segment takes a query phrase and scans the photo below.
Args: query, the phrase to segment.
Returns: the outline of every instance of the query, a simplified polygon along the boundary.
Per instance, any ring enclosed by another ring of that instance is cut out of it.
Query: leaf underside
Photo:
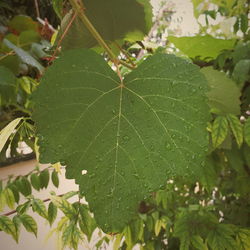
[[[101,56],[90,50],[81,49],[66,52],[48,69],[38,89],[33,96],[35,103],[34,113],[33,117],[36,123],[40,149],[40,162],[54,163],[59,161],[66,166],[66,178],[74,178],[89,203],[90,209],[94,212],[98,225],[106,232],[114,232],[121,231],[135,213],[139,202],[163,186],[168,178],[178,175],[198,174],[200,169],[204,164],[204,157],[208,142],[206,130],[206,124],[209,118],[205,95],[207,87],[206,80],[197,67],[184,60],[173,55],[156,54],[145,61],[136,69],[126,76],[122,84],[116,74],[108,65]]]

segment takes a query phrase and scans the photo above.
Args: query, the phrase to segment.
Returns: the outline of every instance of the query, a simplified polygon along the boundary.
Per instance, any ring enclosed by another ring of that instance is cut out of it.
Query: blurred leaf
[[[242,84],[248,80],[250,79],[250,60],[248,59],[243,59],[245,60],[241,60],[235,65],[233,73],[233,78],[238,84]]]
[[[32,232],[37,238],[37,224],[35,220],[30,216],[26,214],[23,214],[19,215],[19,217],[23,225],[27,231],[28,232]]]
[[[52,178],[52,184],[53,182],[54,186],[58,188],[59,184],[59,179],[58,174],[56,170],[55,169],[52,173],[51,180]]]
[[[209,59],[207,58],[214,59],[219,55],[222,50],[229,50],[234,48],[234,45],[236,41],[235,39],[229,39],[227,40],[215,38],[209,35],[202,36],[198,35],[197,36],[191,37],[180,37],[168,36],[168,40],[175,45],[175,47],[182,51],[184,54],[191,58],[199,57],[204,60]]]
[[[39,176],[41,188],[47,188],[49,183],[49,178],[50,176],[49,171],[50,170],[46,169],[42,171]]]
[[[211,108],[213,112],[221,114],[226,114],[230,113],[232,114],[239,115],[240,113],[240,99],[241,94],[239,89],[235,83],[235,82],[228,78],[226,74],[213,69],[212,67],[206,67],[201,69],[201,71],[205,76],[211,89],[207,94],[209,101],[210,108]]]
[[[20,33],[24,31],[31,30],[38,31],[38,23],[33,21],[31,17],[22,15],[16,15],[8,24],[9,28],[14,30]]]
[[[19,48],[5,38],[3,41],[6,46],[7,46],[15,52],[19,57],[22,62],[28,65],[38,69],[38,70],[40,74],[44,71],[44,67],[33,57],[27,52],[20,48]]]
[[[0,66],[0,105],[8,105],[14,102],[16,102],[17,89],[16,86],[16,78],[12,72],[7,68],[2,66]]]
[[[63,0],[52,0],[53,8],[59,18],[62,19],[63,11]]]
[[[240,17],[240,24],[241,30],[244,34],[247,30],[248,28],[248,15],[246,14],[241,14]]]
[[[240,148],[243,142],[243,127],[239,119],[239,117],[238,119],[235,115],[229,114],[227,115],[227,119],[229,122],[229,124],[234,135],[237,143]]]
[[[249,229],[241,228],[237,231],[236,235],[237,249],[238,250],[246,250],[250,249],[250,231]]]
[[[208,250],[208,248],[201,237],[202,236],[197,235],[193,235],[191,238],[191,243],[196,249],[201,250]]]
[[[212,130],[212,140],[214,148],[217,148],[225,139],[228,133],[228,122],[226,118],[227,117],[221,116],[217,116],[219,117],[216,117],[213,123]]]
[[[31,204],[32,206],[33,211],[38,213],[41,216],[46,219],[48,219],[48,215],[46,209],[46,208],[43,201],[39,199],[33,199]]]
[[[4,193],[3,191],[0,191],[0,213],[2,211],[6,204]]]
[[[78,247],[79,242],[82,240],[82,236],[80,231],[76,225],[77,224],[71,223],[64,229],[64,231],[62,235],[63,246],[68,246],[76,250]]]
[[[48,218],[50,225],[51,226],[55,220],[57,216],[57,207],[52,203],[54,202],[50,202],[48,208]]]
[[[148,33],[152,23],[152,12],[149,0],[128,0],[125,2],[122,0],[110,0],[106,1],[100,0],[84,0],[85,13],[86,15],[105,41],[109,42],[113,42],[120,39],[125,39],[129,41],[133,41],[142,40],[144,36]],[[82,22],[78,16],[75,20],[61,43],[63,49],[81,48],[99,46],[97,42],[90,33]],[[60,30],[57,38],[60,39],[72,18],[73,14],[72,11],[64,17],[61,24],[61,30]]]

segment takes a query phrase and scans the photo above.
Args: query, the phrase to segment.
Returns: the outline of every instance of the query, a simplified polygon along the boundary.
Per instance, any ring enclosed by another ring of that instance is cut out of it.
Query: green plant
[[[80,243],[90,241],[94,231],[98,228],[100,241],[94,245],[97,249],[112,243],[114,249],[131,249],[138,243],[142,249],[250,249],[249,192],[250,158],[249,77],[250,53],[247,29],[241,24],[242,36],[236,36],[230,40],[210,36],[182,37],[169,37],[169,41],[182,52],[182,58],[168,53],[172,46],[148,50],[142,59],[143,41],[138,43],[149,30],[151,25],[151,9],[148,0],[133,0],[123,8],[123,1],[111,0],[105,3],[99,0],[69,1],[53,1],[53,6],[62,23],[57,38],[51,37],[57,43],[55,47],[42,37],[38,24],[27,17],[16,17],[9,21],[16,33],[10,32],[2,38],[0,64],[1,112],[4,116],[1,120],[0,145],[2,161],[7,161],[6,151],[9,147],[12,158],[18,156],[17,143],[23,140],[31,147],[39,162],[53,164],[43,171],[37,167],[25,176],[12,176],[0,189],[0,210],[6,205],[13,211],[0,216],[0,229],[18,239],[20,225],[37,236],[37,226],[35,220],[27,213],[30,207],[53,226],[58,208],[64,215],[52,232],[62,236],[62,245],[76,249]],[[57,188],[59,184],[58,173],[62,165],[66,165],[66,177],[75,179],[79,186],[79,191],[58,195],[52,193],[49,199],[39,200],[33,194],[33,190],[47,189],[50,179]],[[237,22],[242,19],[248,4],[244,1],[244,8],[239,8],[241,1],[230,1],[234,4],[226,7],[223,1],[211,1],[219,6],[218,13],[227,16],[237,16]],[[20,43],[23,32],[35,34],[27,38],[27,44]],[[20,27],[15,26],[15,18],[23,21]],[[72,203],[67,200],[75,195],[78,201]],[[21,194],[27,201],[18,205]],[[87,205],[81,203],[83,196],[88,201]],[[126,22],[128,13],[132,14],[130,22]],[[38,48],[38,54],[33,53],[33,47]],[[62,17],[71,5],[72,10]],[[233,6],[235,11],[225,11]],[[142,48],[134,46],[136,41]],[[212,16],[210,11],[203,14]],[[195,6],[201,2],[194,1]],[[16,215],[11,219],[7,216]]]

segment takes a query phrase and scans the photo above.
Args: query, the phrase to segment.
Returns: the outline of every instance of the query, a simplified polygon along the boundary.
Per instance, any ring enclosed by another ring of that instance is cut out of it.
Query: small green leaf
[[[162,227],[162,223],[160,219],[158,219],[155,224],[154,231],[156,236],[158,236],[160,232]]]
[[[13,134],[15,129],[19,123],[22,119],[23,118],[17,118],[13,120],[7,125],[7,126],[0,131],[0,152],[1,152],[3,148],[9,137]]]
[[[41,216],[46,219],[48,219],[48,216],[45,205],[42,200],[38,199],[33,199],[31,204],[32,206],[33,211],[38,213]]]
[[[82,232],[87,236],[89,242],[91,240],[92,234],[97,226],[93,217],[89,214],[89,210],[86,205],[82,204],[81,204],[79,208],[80,216],[79,225]]]
[[[52,184],[53,182],[54,186],[58,188],[59,184],[59,179],[58,174],[56,170],[55,169],[52,173],[51,180],[52,178]]]
[[[35,220],[30,216],[26,214],[21,214],[19,217],[23,225],[27,231],[28,232],[32,232],[37,238],[37,224]]]
[[[245,141],[248,145],[250,148],[250,118],[248,118],[244,125],[244,139]]]
[[[0,216],[0,229],[4,231],[5,233],[9,234],[14,238],[16,242],[18,241],[17,237],[16,228],[14,224],[11,219],[6,216]]]
[[[67,201],[61,197],[53,196],[51,198],[52,201],[55,205],[56,206],[69,218],[73,218],[76,214],[76,211],[72,205]]]
[[[228,122],[226,118],[227,117],[221,116],[217,116],[219,117],[216,117],[213,123],[212,130],[212,141],[215,149],[216,148],[225,140],[225,139],[228,133]]]
[[[19,215],[15,215],[12,220],[14,225],[15,225],[16,233],[16,237],[18,243],[19,236],[20,234],[20,230],[21,222],[19,218]]]
[[[10,184],[9,183],[8,188],[10,188],[11,189],[13,193],[15,198],[15,202],[18,203],[19,203],[20,197],[18,189],[16,185],[15,186],[15,182],[14,182]]]
[[[50,176],[49,171],[50,170],[46,169],[42,171],[39,176],[40,180],[41,189],[42,188],[47,188],[49,183],[49,178]]]
[[[239,119],[234,115],[230,114],[226,116],[228,117],[227,118],[229,122],[229,124],[233,133],[237,143],[240,148],[243,142],[243,127]]]
[[[35,190],[36,189],[38,191],[40,190],[41,186],[40,181],[40,177],[39,179],[38,173],[34,173],[32,174],[31,174],[30,178],[31,184]]]
[[[132,240],[134,246],[135,244],[143,239],[143,231],[144,233],[143,225],[143,221],[140,219],[136,219],[132,221],[129,224],[129,225],[131,232]]]
[[[7,188],[3,191],[3,192],[6,204],[10,207],[8,208],[14,209],[15,205],[15,198],[13,193],[11,189]]]
[[[77,250],[79,242],[83,239],[82,235],[80,231],[76,225],[77,224],[71,223],[64,229],[64,232],[62,234],[62,239],[64,248],[65,246],[69,246],[69,247],[74,249]]]
[[[20,192],[25,196],[27,196],[31,194],[32,192],[31,184],[30,183],[26,177],[22,177],[19,181],[19,187],[21,187]]]
[[[0,211],[2,211],[6,204],[5,197],[3,191],[0,191]]]
[[[237,231],[236,235],[237,249],[242,250],[246,250],[250,249],[250,230],[245,228],[241,228]]]
[[[50,226],[52,225],[55,220],[57,216],[57,207],[53,204],[55,203],[51,202],[50,203],[48,207],[48,220],[50,224]]]
[[[26,212],[30,207],[31,205],[31,201],[28,201],[23,204],[19,205],[16,209],[18,213],[18,214],[22,214]]]
[[[250,75],[249,77],[250,69],[250,59],[242,59],[244,60],[240,60],[235,66],[233,72],[233,78],[241,87],[243,83],[250,79]]]

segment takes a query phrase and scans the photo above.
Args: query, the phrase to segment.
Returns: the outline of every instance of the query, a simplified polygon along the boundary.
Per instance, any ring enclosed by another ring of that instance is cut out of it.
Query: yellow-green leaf
[[[20,219],[23,225],[28,232],[32,232],[37,238],[37,224],[35,220],[30,216],[26,214],[23,214],[19,216]]]
[[[212,141],[215,148],[219,146],[225,139],[228,133],[228,122],[226,118],[227,117],[221,116],[217,116],[219,117],[216,117],[213,123],[212,128]]]
[[[227,114],[227,118],[229,122],[229,124],[230,126],[234,136],[239,147],[242,145],[243,141],[243,127],[239,119],[235,115],[229,114],[228,116]]]
[[[11,189],[7,188],[5,189],[4,189],[3,193],[6,203],[9,207],[9,208],[14,209],[15,205],[14,207],[15,203],[15,198],[13,193]]]
[[[249,145],[247,146],[250,146],[250,118],[248,118],[244,125],[244,138],[245,142]]]

